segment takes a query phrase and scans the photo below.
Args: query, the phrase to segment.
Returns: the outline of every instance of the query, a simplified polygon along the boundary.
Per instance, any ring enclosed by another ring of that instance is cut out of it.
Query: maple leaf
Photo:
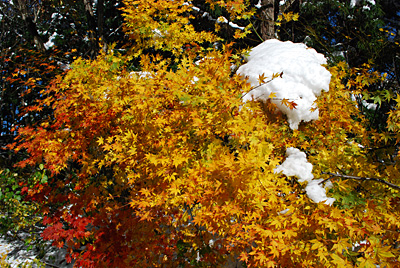
[[[146,188],[142,188],[140,191],[143,195],[147,197],[151,195],[151,192]]]
[[[268,98],[273,99],[278,95],[274,92],[271,92]]]
[[[104,144],[104,140],[103,137],[99,137],[97,141],[97,142],[99,145],[103,145]]]
[[[264,73],[260,75],[259,74],[258,81],[260,85],[265,83],[266,82],[266,78],[267,78]]]
[[[281,104],[286,106],[290,108],[292,111],[292,109],[296,109],[297,104],[293,101],[291,101],[285,98],[284,98],[281,100]]]
[[[370,259],[366,259],[363,257],[357,259],[360,263],[359,267],[368,268],[375,268],[376,266],[374,262]]]
[[[248,262],[248,254],[244,252],[242,252],[239,257],[239,261],[240,260],[246,263]]]

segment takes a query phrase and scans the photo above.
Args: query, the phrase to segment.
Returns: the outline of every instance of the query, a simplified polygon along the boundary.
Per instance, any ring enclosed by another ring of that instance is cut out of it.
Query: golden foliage
[[[46,120],[37,127],[21,129],[20,134],[24,139],[18,148],[26,148],[31,155],[20,166],[42,162],[53,175],[47,186],[30,194],[42,194],[41,200],[48,204],[69,204],[71,208],[60,207],[45,220],[49,227],[44,237],[70,246],[72,258],[77,258],[77,264],[86,267],[134,267],[221,266],[230,258],[238,258],[250,267],[371,267],[376,264],[386,267],[397,267],[399,262],[399,199],[397,191],[375,182],[343,180],[323,176],[320,172],[341,172],[362,177],[380,177],[399,184],[398,163],[381,170],[367,155],[373,134],[365,128],[365,122],[350,94],[362,94],[364,86],[377,80],[367,72],[350,70],[343,64],[330,68],[332,75],[330,90],[319,98],[320,120],[301,124],[298,130],[290,129],[283,114],[278,112],[272,103],[242,102],[240,97],[251,88],[241,77],[232,74],[230,65],[237,58],[227,46],[220,50],[198,50],[185,53],[181,46],[191,40],[197,42],[212,41],[215,37],[209,33],[195,33],[186,15],[191,7],[182,1],[125,1],[126,31],[137,41],[136,54],[151,46],[180,54],[180,60],[176,68],[170,68],[169,60],[157,55],[141,55],[141,72],[133,72],[128,68],[131,58],[106,52],[93,61],[77,59],[65,77],[58,77],[47,91],[48,97],[41,105],[54,107],[54,119]],[[304,186],[296,180],[274,172],[275,167],[283,162],[288,146],[303,150],[314,167],[314,176],[332,181],[333,187],[327,195],[337,198],[333,206],[313,202],[305,195]],[[225,6],[232,16],[240,16],[245,1],[208,1],[212,5]],[[75,252],[82,244],[86,245],[84,253]],[[397,112],[388,118],[397,123]],[[396,134],[398,129],[395,123],[391,129]]]

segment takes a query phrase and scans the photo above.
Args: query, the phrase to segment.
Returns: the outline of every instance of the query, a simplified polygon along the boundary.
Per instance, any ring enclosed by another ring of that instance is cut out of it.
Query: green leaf
[[[47,175],[43,174],[43,176],[41,180],[41,183],[47,183],[48,182],[48,178]]]

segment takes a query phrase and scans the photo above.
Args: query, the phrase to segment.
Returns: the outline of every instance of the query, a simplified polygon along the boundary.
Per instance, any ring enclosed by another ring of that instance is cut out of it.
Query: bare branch
[[[382,179],[377,178],[363,177],[347,175],[339,174],[328,172],[321,172],[321,174],[326,174],[332,176],[331,178],[334,177],[338,177],[346,179],[360,180],[363,181],[373,181],[385,184],[395,189],[400,190],[400,186],[397,185],[389,182]]]

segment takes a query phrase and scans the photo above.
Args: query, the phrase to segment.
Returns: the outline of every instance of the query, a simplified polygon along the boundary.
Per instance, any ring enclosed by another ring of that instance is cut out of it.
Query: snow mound
[[[303,182],[308,182],[308,183],[305,189],[307,196],[316,203],[323,202],[328,205],[332,205],[335,200],[334,198],[328,198],[326,195],[326,189],[321,185],[322,179],[313,179],[312,168],[313,168],[312,164],[308,162],[305,153],[296,148],[291,147],[286,149],[286,153],[287,157],[285,161],[280,165],[275,168],[274,172],[277,173],[283,172],[282,173],[287,176],[296,176],[301,184]],[[330,185],[327,185],[328,188]]]
[[[247,63],[243,65],[237,70],[237,74],[245,76],[251,84],[255,88],[243,97],[243,101],[256,100],[266,101],[273,92],[276,95],[270,100],[283,112],[287,115],[289,124],[291,129],[297,129],[301,121],[309,121],[318,119],[319,112],[314,102],[322,91],[328,91],[331,75],[322,65],[327,63],[325,57],[314,50],[301,43],[294,43],[289,41],[283,42],[273,39],[264,42],[251,50],[247,59]],[[282,75],[265,84],[260,85],[259,80],[260,75],[267,77],[266,81],[270,80],[274,74],[279,74],[282,73]],[[296,104],[296,109],[291,109],[281,101],[285,99]]]

